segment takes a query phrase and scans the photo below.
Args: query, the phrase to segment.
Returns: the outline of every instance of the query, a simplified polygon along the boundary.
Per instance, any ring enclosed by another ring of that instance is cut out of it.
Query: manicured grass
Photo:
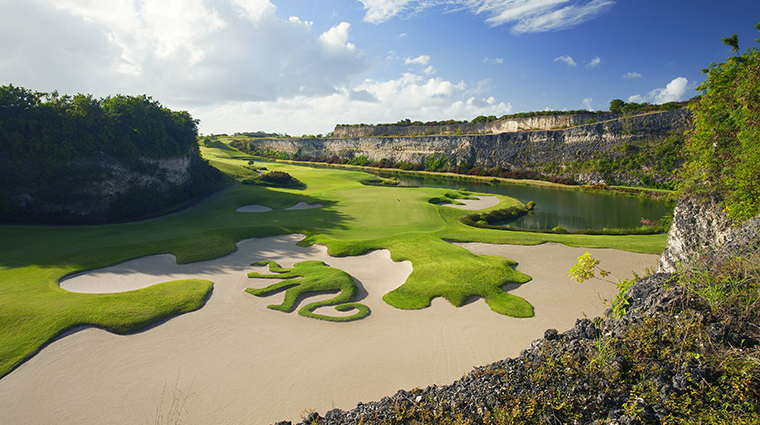
[[[216,258],[234,251],[236,242],[247,238],[302,233],[307,237],[299,244],[323,243],[332,255],[355,255],[378,249],[389,249],[394,260],[410,260],[415,270],[404,285],[386,295],[386,302],[400,308],[425,308],[434,297],[442,297],[459,306],[474,296],[484,298],[495,312],[521,317],[532,315],[532,309],[526,301],[505,293],[499,287],[509,282],[523,283],[530,278],[515,272],[506,259],[475,255],[445,240],[524,244],[553,241],[575,246],[616,248],[639,252],[661,252],[665,243],[665,235],[629,236],[599,236],[522,233],[473,228],[459,222],[459,218],[472,212],[428,203],[429,198],[443,197],[451,190],[442,189],[363,186],[360,182],[369,177],[366,173],[328,168],[303,167],[280,163],[260,163],[269,169],[288,172],[306,185],[299,188],[271,188],[241,185],[232,186],[181,212],[138,222],[95,226],[0,226],[0,287],[0,378],[57,335],[74,326],[86,324],[122,333],[134,331],[164,318],[200,307],[211,289],[211,282],[166,283],[128,293],[96,295],[68,293],[58,287],[59,279],[73,273],[104,267],[146,255],[172,253],[180,264]],[[240,176],[254,173],[246,168],[247,160],[231,159],[229,153],[216,149],[204,149],[215,164]],[[274,209],[265,213],[238,213],[235,208],[252,204],[263,205]],[[323,204],[322,208],[303,210],[284,210],[300,201]],[[500,203],[487,211],[521,204],[513,199],[499,195]]]
[[[294,264],[294,269],[284,269],[274,262],[270,261],[260,261],[251,265],[269,265],[269,271],[276,274],[270,275],[253,272],[248,274],[248,278],[264,278],[283,279],[282,281],[263,288],[247,288],[246,292],[259,296],[266,296],[285,288],[285,295],[284,300],[281,304],[269,305],[268,308],[287,312],[291,312],[299,296],[329,292],[340,291],[337,295],[330,299],[307,304],[297,311],[302,316],[331,321],[350,321],[363,318],[370,314],[369,308],[363,304],[351,302],[358,295],[358,286],[349,274],[341,270],[329,267],[323,261],[305,261]],[[314,310],[323,306],[334,306],[337,311],[349,311],[356,308],[356,313],[349,316],[331,316],[314,313]]]

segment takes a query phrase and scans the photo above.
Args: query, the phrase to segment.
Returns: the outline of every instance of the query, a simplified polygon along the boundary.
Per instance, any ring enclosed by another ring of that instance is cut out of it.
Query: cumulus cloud
[[[586,64],[586,68],[589,69],[593,68],[597,66],[601,63],[601,58],[599,57],[595,57],[595,58],[590,61],[590,62]]]
[[[503,58],[493,58],[485,57],[483,60],[484,63],[501,64],[503,64],[504,60]]]
[[[593,109],[592,104],[593,99],[591,98],[584,98],[582,102],[582,104],[583,108],[590,111],[594,111],[594,107]]]
[[[427,55],[405,59],[416,70],[385,81],[359,78],[383,59],[368,59],[362,49],[352,43],[350,23],[340,22],[325,30],[316,30],[317,25],[295,16],[285,19],[276,15],[277,8],[268,0],[115,0],[104,2],[77,0],[29,0],[21,2],[0,2],[0,80],[39,91],[57,90],[62,93],[91,93],[97,97],[118,94],[148,94],[170,108],[187,110],[201,121],[201,130],[206,133],[263,130],[298,134],[330,131],[335,123],[370,122],[394,122],[406,117],[423,120],[468,119],[480,115],[502,115],[510,112],[512,106],[489,95],[487,82],[470,83],[451,81],[438,76]],[[383,63],[398,65],[402,60],[395,54]]]
[[[287,127],[293,136],[313,132],[315,128],[322,128],[323,133],[330,131],[334,123],[381,122],[395,122],[404,118],[426,121],[439,120],[443,117],[454,119],[469,119],[481,115],[502,115],[511,113],[511,104],[497,101],[494,97],[475,94],[480,83],[472,86],[464,82],[453,82],[440,78],[429,78],[415,73],[405,73],[398,78],[386,81],[366,79],[352,89],[345,89],[330,96],[281,98],[274,102],[237,102],[214,107],[200,107],[190,111],[192,115],[201,118],[203,133],[249,131],[254,128],[269,131],[280,131]],[[215,124],[213,126],[203,125],[204,121]]]
[[[422,55],[415,58],[409,58],[409,57],[405,59],[405,63],[406,65],[415,64],[422,65],[426,65],[428,64],[430,60],[430,56],[428,55]]]
[[[642,74],[635,72],[629,72],[623,75],[624,80],[625,79],[631,79],[642,78]]]
[[[656,104],[660,104],[673,101],[679,101],[684,100],[687,92],[688,84],[688,80],[683,77],[678,77],[673,80],[664,88],[655,89],[644,95],[634,95],[629,97],[627,101],[632,102],[641,103],[646,102]]]
[[[573,67],[577,66],[577,64],[573,59],[573,58],[568,55],[564,55],[556,58],[553,60],[556,62],[558,61],[566,63],[569,67]]]
[[[323,96],[335,93],[348,86],[353,78],[369,69],[370,65],[363,51],[350,42],[350,24],[342,22],[322,33],[315,31],[311,23],[298,18],[282,19],[275,15],[276,8],[269,0],[116,0],[105,2],[69,0],[36,0],[23,2],[1,2],[0,7],[0,36],[6,41],[0,45],[0,76],[5,81],[39,90],[57,90],[70,93],[83,92],[104,95],[115,93],[136,94],[148,93],[166,104],[182,106],[229,101],[266,100],[296,96]]]
[[[366,11],[364,21],[379,24],[398,16],[411,15],[425,9],[437,6],[443,6],[452,11],[466,11],[478,15],[487,15],[485,22],[492,26],[497,26],[513,22],[512,32],[516,34],[555,31],[573,27],[606,13],[615,4],[615,0],[361,0]]]

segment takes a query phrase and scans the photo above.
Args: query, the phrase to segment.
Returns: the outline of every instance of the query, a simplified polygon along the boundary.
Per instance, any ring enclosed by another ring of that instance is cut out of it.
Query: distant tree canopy
[[[11,160],[33,160],[40,158],[68,159],[96,152],[102,152],[117,158],[139,156],[158,159],[181,155],[197,145],[197,122],[185,111],[172,111],[147,96],[128,96],[120,95],[98,99],[82,94],[60,96],[57,92],[45,93],[9,85],[0,87],[0,154]]]
[[[695,195],[708,195],[717,194],[723,197],[725,210],[732,219],[744,221],[760,214],[760,53],[756,46],[739,55],[738,37],[734,35],[723,39],[724,43],[731,46],[736,56],[729,57],[725,63],[713,63],[703,71],[708,77],[697,89],[703,94],[692,106],[694,126],[685,145],[687,158],[682,177],[682,189]],[[760,32],[760,23],[754,27]]]
[[[687,106],[690,101],[672,102],[668,102],[661,104],[653,104],[646,102],[640,104],[635,102],[626,102],[620,99],[615,99],[610,102],[610,113],[629,113],[663,111],[679,109]]]

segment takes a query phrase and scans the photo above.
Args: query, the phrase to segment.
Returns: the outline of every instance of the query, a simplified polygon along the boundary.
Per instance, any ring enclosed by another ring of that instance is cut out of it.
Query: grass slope
[[[0,246],[0,378],[56,336],[74,326],[86,324],[121,333],[135,331],[166,317],[199,308],[211,290],[211,282],[169,282],[127,293],[95,295],[69,293],[59,288],[58,280],[69,274],[108,266],[146,255],[172,253],[180,264],[216,258],[234,251],[236,242],[247,238],[302,233],[308,237],[300,244],[323,243],[331,255],[355,255],[378,249],[389,249],[394,260],[410,260],[415,270],[405,284],[385,297],[388,303],[401,308],[424,308],[435,297],[444,297],[455,305],[461,305],[473,296],[484,297],[495,312],[522,317],[532,315],[531,307],[526,301],[505,293],[499,287],[508,282],[524,283],[529,277],[515,272],[508,260],[472,254],[461,248],[447,244],[445,240],[530,244],[552,241],[578,246],[617,248],[640,252],[661,252],[666,236],[597,236],[521,233],[472,228],[459,223],[458,218],[470,211],[429,204],[428,199],[445,196],[447,190],[432,188],[400,188],[365,186],[359,182],[369,176],[362,172],[267,163],[267,169],[287,172],[305,183],[305,187],[287,189],[240,185],[232,186],[181,212],[140,222],[92,226],[0,226],[0,239],[7,242]],[[204,152],[213,164],[233,171],[236,178],[252,175],[245,159],[232,159],[226,151],[208,147]],[[264,205],[274,210],[266,213],[238,213],[235,208],[251,204]],[[302,201],[322,204],[323,208],[304,210],[284,210]],[[494,208],[508,207],[518,201],[500,196],[501,203]]]

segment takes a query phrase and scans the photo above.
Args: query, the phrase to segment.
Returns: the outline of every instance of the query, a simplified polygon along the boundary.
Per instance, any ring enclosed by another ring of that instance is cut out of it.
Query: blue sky
[[[169,108],[187,110],[199,120],[204,134],[260,130],[294,135],[328,133],[338,123],[381,123],[403,119],[422,120],[471,119],[479,115],[497,115],[535,110],[608,109],[611,99],[654,103],[690,99],[705,76],[700,72],[712,62],[724,61],[732,51],[719,40],[737,32],[742,50],[755,46],[760,34],[753,28],[760,20],[760,1],[653,0],[288,0],[0,0],[0,84],[12,84],[35,90],[73,93],[150,95]]]

